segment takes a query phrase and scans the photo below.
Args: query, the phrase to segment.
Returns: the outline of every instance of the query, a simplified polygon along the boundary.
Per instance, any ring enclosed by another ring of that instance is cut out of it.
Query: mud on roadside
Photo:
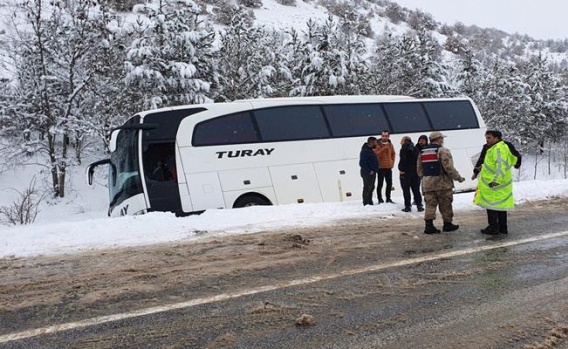
[[[142,247],[113,249],[55,256],[11,259],[0,259],[0,315],[11,328],[0,326],[0,334],[11,332],[15,329],[32,328],[56,322],[61,323],[153,306],[167,304],[223,292],[245,289],[253,285],[270,285],[292,279],[341,271],[453,248],[469,240],[479,238],[478,230],[485,224],[485,211],[456,212],[456,222],[462,226],[458,232],[433,236],[424,235],[421,215],[415,213],[405,217],[337,221],[332,225],[311,228],[291,229],[206,239],[199,242],[185,243],[181,242]],[[517,218],[540,217],[556,213],[567,205],[568,199],[556,199],[522,205],[511,216],[511,223]]]

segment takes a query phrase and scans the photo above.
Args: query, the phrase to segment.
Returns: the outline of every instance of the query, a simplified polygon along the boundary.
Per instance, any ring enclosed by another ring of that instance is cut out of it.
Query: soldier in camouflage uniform
[[[454,167],[452,155],[449,149],[443,147],[444,135],[440,132],[436,131],[431,133],[429,137],[431,143],[423,148],[417,161],[417,170],[418,174],[422,179],[422,186],[426,205],[425,212],[425,234],[433,234],[440,233],[440,230],[435,227],[433,223],[436,217],[436,211],[438,206],[443,219],[443,231],[452,231],[457,230],[460,226],[452,224],[453,216],[453,210],[452,206],[453,198],[454,179],[461,183],[465,180]]]

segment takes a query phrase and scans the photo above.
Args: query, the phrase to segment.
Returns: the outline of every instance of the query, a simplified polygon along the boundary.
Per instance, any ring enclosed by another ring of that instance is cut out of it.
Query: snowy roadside
[[[289,227],[312,227],[332,224],[338,220],[374,218],[381,217],[388,219],[400,217],[415,219],[418,225],[422,224],[422,214],[417,212],[407,213],[401,212],[402,202],[363,207],[358,201],[338,203],[299,204],[275,206],[261,206],[231,210],[208,210],[201,215],[178,218],[168,213],[153,213],[139,216],[87,219],[76,221],[62,221],[50,223],[37,223],[32,225],[0,228],[0,258],[8,258],[58,254],[98,249],[150,245],[159,243],[196,241],[213,237],[268,231]],[[534,180],[514,183],[514,194],[517,204],[557,197],[568,197],[568,180]],[[461,193],[454,196],[454,207],[457,215],[464,212],[482,209],[472,205],[473,193]],[[100,212],[100,217],[104,216],[105,212]]]

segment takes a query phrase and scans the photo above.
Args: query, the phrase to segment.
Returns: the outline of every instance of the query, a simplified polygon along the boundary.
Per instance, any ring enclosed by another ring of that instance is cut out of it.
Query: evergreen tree
[[[458,60],[458,67],[459,71],[458,76],[458,84],[457,89],[463,94],[475,100],[478,93],[482,92],[480,88],[481,84],[481,78],[484,73],[484,67],[480,61],[475,57],[471,50],[467,50]]]
[[[435,97],[447,95],[453,93],[452,89],[446,81],[444,74],[444,67],[441,62],[441,47],[425,30],[417,33],[408,32],[399,37],[395,36],[391,33],[386,34],[379,43],[377,50],[373,58],[373,63],[370,74],[376,77],[368,92],[376,94],[407,95],[417,97]]]
[[[289,95],[296,96],[351,94],[360,93],[357,77],[357,73],[365,70],[365,64],[362,58],[365,52],[365,47],[360,37],[352,32],[338,29],[339,23],[335,22],[331,17],[322,24],[311,21],[306,24],[308,28],[303,38],[293,37],[290,44],[293,53],[292,72],[296,85],[291,91]]]
[[[529,101],[529,107],[526,114],[519,116],[519,122],[522,126],[519,133],[535,140],[544,140],[557,141],[565,136],[567,116],[566,110],[568,87],[561,82],[560,76],[553,74],[549,67],[547,59],[540,54],[530,58],[526,64],[521,65],[521,69],[526,87],[525,93]]]
[[[135,28],[138,36],[129,47],[126,64],[126,82],[130,86],[138,89],[143,94],[144,109],[151,109],[174,105],[203,103],[211,101],[208,95],[211,82],[214,78],[211,63],[212,45],[215,33],[212,27],[203,23],[198,17],[199,7],[192,0],[159,0],[156,7],[149,3],[135,6],[134,11],[139,16]]]
[[[271,41],[276,38],[262,28],[251,26],[246,19],[247,13],[242,11],[234,11],[230,24],[220,35],[220,49],[217,55],[216,64],[217,71],[222,72],[219,76],[213,92],[215,101],[232,101],[238,99],[265,97],[273,96],[276,92],[272,85],[278,69],[274,66],[276,54],[273,50],[275,45],[271,45]]]
[[[483,92],[477,94],[477,103],[489,128],[507,130],[509,140],[515,141],[519,144],[523,143],[524,135],[521,133],[525,126],[519,122],[519,118],[528,113],[530,102],[526,95],[527,87],[520,72],[512,63],[498,59],[487,62],[491,65],[490,69],[485,70],[481,82],[480,90]]]
[[[132,40],[132,34],[128,28],[109,12],[101,11],[110,17],[109,21],[113,24],[100,29],[104,33],[104,38],[101,43],[101,49],[98,53],[96,60],[90,61],[88,67],[93,77],[89,83],[88,93],[91,106],[83,115],[85,124],[90,130],[89,136],[94,136],[96,142],[90,142],[96,144],[101,141],[104,146],[104,150],[108,151],[110,133],[113,128],[122,124],[135,113],[144,109],[143,94],[138,89],[125,85],[125,63],[127,52],[126,47]],[[92,140],[93,137],[85,137]]]

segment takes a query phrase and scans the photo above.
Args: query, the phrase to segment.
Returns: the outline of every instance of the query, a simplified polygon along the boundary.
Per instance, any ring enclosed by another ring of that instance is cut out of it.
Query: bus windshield
[[[117,137],[116,149],[111,155],[111,166],[109,166],[109,188],[111,201],[110,206],[111,212],[113,208],[132,196],[143,193],[143,190],[139,168],[138,155],[138,130],[120,130]]]

